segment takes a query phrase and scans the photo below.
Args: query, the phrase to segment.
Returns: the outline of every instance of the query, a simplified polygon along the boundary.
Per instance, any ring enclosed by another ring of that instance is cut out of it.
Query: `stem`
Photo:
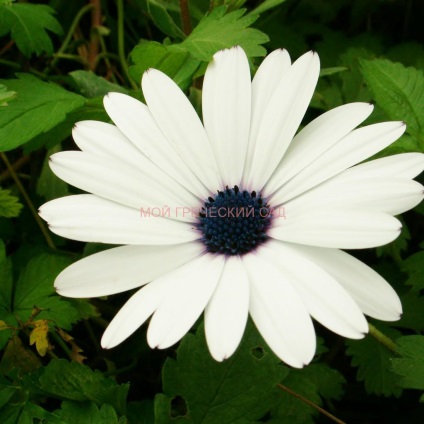
[[[7,60],[3,59],[0,59],[0,64],[11,67],[11,68],[20,69],[20,65],[12,61]]]
[[[128,65],[126,60],[124,40],[124,15],[123,0],[117,0],[117,14],[118,48],[118,54],[120,59],[120,63],[123,71],[132,88],[138,90],[139,88],[132,79],[129,74],[128,69]]]
[[[49,333],[55,341],[62,349],[71,361],[72,360],[73,360],[72,352],[68,347],[61,337],[54,331],[49,332]]]
[[[88,4],[79,10],[72,23],[64,40],[62,44],[47,70],[54,67],[58,61],[62,56],[61,56],[67,48],[78,25],[83,16],[94,7],[92,4]]]
[[[346,424],[345,422],[339,419],[319,406],[315,404],[306,398],[299,394],[293,391],[287,387],[281,384],[279,384],[276,386],[293,396],[310,406],[329,418],[333,421],[339,424]]]
[[[45,239],[48,246],[52,249],[56,249],[56,248],[44,223],[41,219],[19,178],[9,161],[5,153],[0,151],[0,155],[7,168],[15,183],[17,187],[24,199],[40,229]]]
[[[29,156],[21,156],[17,161],[12,164],[11,165],[14,171],[17,171],[29,161]],[[5,169],[0,175],[0,183],[9,178],[11,174],[10,173],[8,169]]]
[[[399,355],[398,347],[397,346],[395,342],[387,336],[380,332],[376,327],[369,323],[368,322],[369,330],[369,334],[373,337],[379,342],[383,345],[389,350],[398,355]]]
[[[94,71],[96,64],[96,58],[98,54],[99,48],[99,37],[97,28],[101,25],[101,5],[100,0],[90,0],[90,4],[92,5],[92,13],[91,30],[89,47],[88,52],[88,60],[89,70]]]
[[[191,34],[192,28],[190,18],[189,7],[188,0],[180,0],[179,2],[180,6],[181,22],[182,20],[183,32],[187,35]]]

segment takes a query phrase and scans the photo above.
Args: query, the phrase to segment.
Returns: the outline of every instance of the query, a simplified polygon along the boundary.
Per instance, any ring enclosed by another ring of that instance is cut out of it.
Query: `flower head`
[[[54,283],[58,292],[67,297],[105,296],[140,287],[113,319],[101,340],[105,349],[117,346],[152,316],[147,334],[150,347],[167,348],[181,339],[205,310],[205,332],[211,354],[218,362],[229,357],[239,345],[249,314],[273,352],[288,364],[298,368],[312,361],[316,341],[312,318],[343,337],[360,338],[369,330],[364,315],[387,321],[398,320],[402,310],[399,298],[389,284],[369,267],[342,250],[375,247],[391,242],[400,234],[401,224],[394,216],[416,206],[423,198],[423,187],[412,179],[424,169],[423,154],[403,154],[361,163],[399,138],[405,130],[403,122],[385,122],[356,129],[371,113],[374,106],[364,103],[345,104],[321,115],[296,134],[312,96],[319,74],[319,55],[310,51],[292,64],[286,50],[276,50],[265,59],[251,82],[248,60],[240,47],[217,52],[206,71],[203,88],[203,124],[185,95],[172,80],[156,69],[147,70],[141,82],[147,105],[120,93],[111,93],[104,98],[105,109],[115,125],[92,121],[79,122],[73,130],[73,138],[81,150],[53,154],[50,167],[59,178],[91,194],[75,195],[51,201],[41,207],[40,213],[55,233],[75,240],[125,245],[80,260],[63,271]]]

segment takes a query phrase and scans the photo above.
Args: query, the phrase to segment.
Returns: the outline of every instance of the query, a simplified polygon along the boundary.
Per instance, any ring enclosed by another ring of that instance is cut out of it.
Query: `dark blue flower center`
[[[226,190],[220,191],[213,197],[209,197],[205,203],[199,214],[197,227],[203,234],[202,240],[209,252],[220,253],[230,255],[244,254],[255,248],[262,243],[268,238],[266,232],[270,225],[272,217],[271,210],[265,199],[254,191],[250,192],[241,189],[237,186],[229,189],[227,185]]]

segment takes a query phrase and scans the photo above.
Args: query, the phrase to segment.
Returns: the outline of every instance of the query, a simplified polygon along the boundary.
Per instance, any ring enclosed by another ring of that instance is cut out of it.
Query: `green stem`
[[[296,392],[293,391],[287,387],[281,384],[279,384],[276,386],[283,390],[315,409],[332,420],[338,424],[346,424],[345,422],[339,419],[330,413],[301,395]]]
[[[56,248],[44,223],[38,214],[30,198],[20,180],[13,167],[10,163],[5,153],[0,151],[0,155],[16,185],[28,206],[44,237],[48,246],[53,249],[57,249]]]
[[[369,323],[368,322],[369,330],[369,334],[373,337],[380,343],[386,347],[389,350],[398,355],[399,353],[398,348],[395,342],[387,336],[380,332],[376,327]]]
[[[55,56],[50,65],[45,71],[47,72],[49,69],[54,67],[57,63],[59,59],[63,57],[62,55],[68,47],[74,33],[79,23],[83,16],[93,8],[93,4],[88,4],[80,9],[73,21],[63,42],[61,46]]]
[[[120,60],[120,62],[123,72],[125,75],[131,86],[134,90],[138,90],[139,88],[132,79],[128,71],[128,66],[125,53],[124,34],[124,13],[123,0],[117,0],[117,14],[118,48],[118,53]]]
[[[68,347],[64,341],[55,331],[54,331],[49,332],[49,333],[55,341],[62,349],[66,354],[70,360],[73,360],[72,352]]]
[[[14,62],[8,60],[2,59],[0,59],[0,64],[11,67],[11,68],[20,69],[20,65]]]

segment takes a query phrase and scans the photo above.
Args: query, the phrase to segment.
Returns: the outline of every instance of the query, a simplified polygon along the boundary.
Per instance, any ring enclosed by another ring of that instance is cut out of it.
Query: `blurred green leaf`
[[[104,377],[102,373],[96,370],[94,371],[87,366],[76,362],[69,362],[63,359],[53,360],[46,366],[28,376],[25,383],[27,388],[35,393],[39,393],[45,395],[64,400],[69,400],[79,402],[93,401],[98,406],[105,404],[112,406],[118,413],[123,414],[125,410],[126,399],[129,387],[128,383],[119,385],[111,378]]]
[[[14,217],[18,216],[23,206],[20,202],[19,198],[11,194],[10,190],[5,190],[0,187],[0,216],[8,218]]]
[[[424,390],[424,336],[416,335],[400,337],[397,341],[399,352],[404,358],[394,358],[392,361],[392,366],[395,373],[401,377],[398,383],[401,387]]]
[[[260,418],[270,409],[272,396],[277,384],[289,372],[272,353],[259,336],[252,324],[245,332],[243,341],[235,354],[224,362],[219,363],[212,359],[206,345],[203,326],[199,327],[196,335],[188,334],[184,337],[178,349],[176,360],[168,358],[163,368],[163,389],[164,395],[158,395],[155,399],[155,410],[156,424],[173,423],[230,423],[235,424],[250,423]]]
[[[8,91],[7,87],[4,85],[0,84],[0,107],[2,106],[6,106],[9,101],[16,97],[16,92],[10,91]]]
[[[85,101],[83,97],[67,91],[59,86],[49,83],[43,82],[29,74],[18,74],[19,79],[9,80],[0,80],[0,83],[7,84],[8,88],[18,92],[17,97],[11,101],[7,107],[1,109],[0,120],[0,151],[10,150],[28,142],[35,137],[53,128],[66,118],[67,114],[83,105]]]
[[[418,332],[424,330],[424,296],[419,296],[418,292],[411,291],[400,296],[403,309],[403,313],[400,321],[396,322],[396,327],[406,328],[414,330]]]
[[[262,14],[262,13],[278,6],[285,2],[287,0],[265,0],[261,3],[248,14],[252,14],[259,15]]]
[[[24,55],[28,57],[33,53],[38,55],[45,51],[49,55],[53,53],[53,46],[47,30],[57,34],[62,34],[62,27],[53,15],[56,12],[52,8],[46,5],[23,3],[3,4],[0,4],[0,37],[11,31],[11,38],[15,41],[18,48]]]
[[[175,39],[184,39],[185,35],[180,28],[169,14],[165,6],[161,2],[160,0],[147,0],[147,6],[150,16],[157,27],[165,34]]]
[[[202,20],[199,23],[197,27],[193,29],[192,33],[179,45],[188,50],[193,57],[199,60],[206,61],[210,61],[215,53],[219,50],[236,46],[241,46],[245,51],[248,57],[264,56],[267,50],[261,45],[270,40],[266,34],[256,29],[250,27],[257,19],[258,15],[249,15],[243,16],[247,10],[241,9],[226,14],[227,10],[227,6],[221,6],[216,8]]]
[[[191,84],[193,75],[196,71],[201,63],[199,60],[191,58],[189,52],[176,45],[166,46],[153,41],[151,42],[143,42],[134,48],[130,55],[130,58],[133,65],[129,68],[130,76],[139,84],[141,84],[141,79],[143,74],[147,69],[152,68],[160,70],[166,74],[171,78],[184,90],[188,88]]]
[[[36,189],[38,195],[43,196],[46,200],[50,200],[69,195],[69,188],[68,184],[59,178],[54,175],[49,166],[49,159],[51,155],[61,150],[60,145],[58,145],[51,149],[49,149],[46,155]]]
[[[374,338],[368,335],[363,340],[350,340],[346,341],[348,348],[346,353],[352,357],[352,365],[358,367],[357,376],[358,381],[364,381],[366,391],[371,394],[397,397],[401,395],[402,390],[399,386],[397,376],[391,371],[391,362],[396,355],[381,344]],[[378,327],[381,332],[395,341],[401,334],[399,331],[380,325]]]
[[[414,291],[418,291],[424,289],[424,250],[414,254],[407,258],[403,263],[403,271],[408,273],[409,277],[406,282],[406,284],[412,286]]]
[[[69,74],[75,82],[81,95],[87,98],[91,98],[103,96],[110,92],[118,92],[128,94],[128,90],[121,86],[117,84],[112,83],[90,71],[77,70],[79,71],[74,71]]]
[[[413,136],[421,145],[424,150],[424,76],[423,71],[410,67],[406,68],[401,63],[394,63],[388,60],[361,60],[361,71],[376,101],[383,109],[390,119],[404,121],[407,125],[407,132]]]

